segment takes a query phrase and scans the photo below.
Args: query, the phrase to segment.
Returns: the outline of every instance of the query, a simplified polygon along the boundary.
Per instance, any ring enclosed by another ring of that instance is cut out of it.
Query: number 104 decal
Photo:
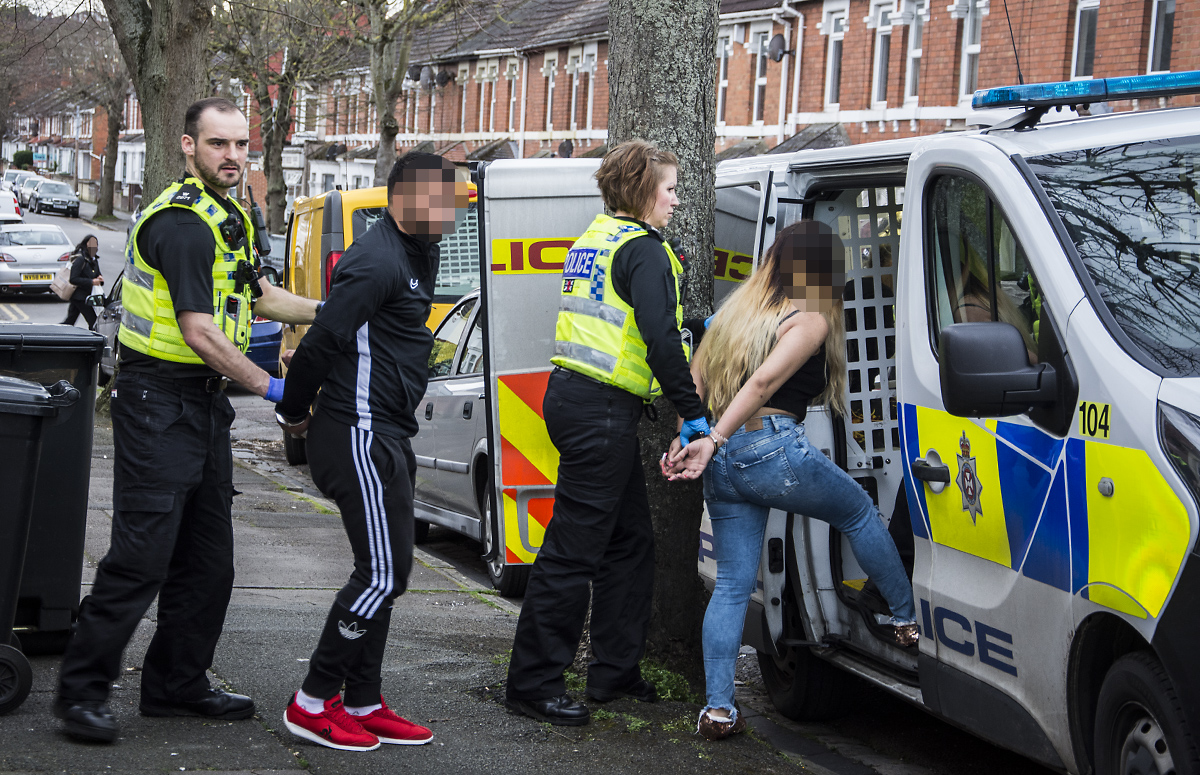
[[[1110,436],[1110,405],[1082,401],[1078,406],[1079,419],[1079,433],[1084,436],[1106,439]]]

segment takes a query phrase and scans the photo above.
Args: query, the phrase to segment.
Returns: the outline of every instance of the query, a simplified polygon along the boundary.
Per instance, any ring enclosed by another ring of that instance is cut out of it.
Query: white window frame
[[[593,130],[593,112],[595,97],[595,85],[598,56],[598,42],[592,42],[583,45],[583,60],[582,71],[588,74],[586,124],[587,131]]]
[[[980,0],[966,0],[962,18],[963,27],[962,34],[962,47],[960,59],[960,73],[959,94],[960,102],[971,100],[975,91],[978,87],[978,64],[981,52],[983,11]],[[971,43],[971,32],[973,24],[978,27],[980,43]],[[971,83],[972,61],[975,65],[975,82]]]
[[[732,47],[732,34],[727,34],[718,37],[716,55],[718,63],[717,82],[717,104],[716,117],[718,126],[724,126],[726,122],[724,116],[727,104],[727,96],[729,84],[728,70]]]
[[[428,129],[429,134],[433,134],[435,130],[435,114],[437,91],[435,89],[430,91],[429,106]]]
[[[458,74],[457,83],[461,85],[460,106],[460,123],[459,134],[465,134],[465,111],[470,78],[469,71],[469,64],[460,64]]]
[[[516,113],[516,81],[518,77],[519,69],[519,61],[515,58],[510,57],[506,61],[504,76],[509,85],[509,100],[507,132],[514,132],[514,121]]]
[[[764,124],[768,66],[769,59],[768,52],[768,46],[772,34],[770,29],[763,30],[755,29],[751,36],[753,68],[751,74],[753,78],[753,90],[751,120],[752,126],[760,126]]]
[[[1084,11],[1095,11],[1097,15],[1097,22],[1092,29],[1092,41],[1091,41],[1093,57],[1092,67],[1094,73],[1096,46],[1096,34],[1098,30],[1098,12],[1100,5],[1099,0],[1079,0],[1076,4],[1075,25],[1072,55],[1071,80],[1089,80],[1093,77],[1092,73],[1079,74],[1080,62],[1080,41],[1081,21]]]
[[[570,87],[570,97],[569,128],[572,132],[577,130],[579,76],[583,63],[583,55],[582,46],[575,46],[568,51],[567,60],[564,71],[571,76]]]
[[[542,73],[547,80],[546,87],[546,105],[545,126],[547,132],[553,132],[552,112],[556,82],[556,77],[558,66],[558,57],[557,53],[545,55]]]
[[[1160,6],[1167,5],[1172,16],[1172,39],[1174,30],[1174,16],[1176,12],[1176,0],[1153,0],[1151,7],[1151,25],[1149,41],[1147,65],[1147,73],[1171,72],[1170,67],[1163,69],[1154,69],[1156,48],[1158,48],[1158,39],[1161,32],[1158,27]],[[1173,39],[1167,42],[1170,54],[1174,54]]]
[[[827,37],[824,94],[825,111],[837,111],[840,106],[842,66],[844,56],[844,38],[849,25],[849,2],[832,2],[826,1],[823,10],[823,20],[819,31]],[[837,102],[833,99],[835,51],[837,68]]]
[[[904,97],[906,103],[915,103],[919,101],[920,79],[920,68],[923,55],[924,26],[929,20],[929,9],[931,0],[918,0],[914,2],[910,0],[913,18],[909,23],[909,30],[907,46]],[[918,30],[920,35],[921,46],[916,46]]]
[[[891,41],[893,30],[893,17],[898,13],[893,0],[882,3],[878,3],[871,8],[869,23],[875,30],[875,36],[872,67],[871,100],[873,107],[887,107],[887,86],[889,62],[891,55]],[[887,57],[881,57],[883,40],[886,36],[888,43]],[[882,100],[879,96],[882,87]]]

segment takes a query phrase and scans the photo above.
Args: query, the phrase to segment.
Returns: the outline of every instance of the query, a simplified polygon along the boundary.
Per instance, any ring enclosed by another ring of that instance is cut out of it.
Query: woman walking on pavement
[[[822,223],[802,220],[782,230],[752,277],[731,295],[711,321],[691,368],[696,384],[718,419],[709,435],[682,448],[677,439],[662,470],[672,479],[695,479],[703,473],[704,493],[713,532],[718,577],[703,623],[703,647],[708,701],[698,720],[698,731],[712,741],[744,730],[745,724],[734,703],[734,673],[748,601],[756,585],[767,517],[771,508],[822,519],[847,536],[858,562],[876,584],[893,614],[887,626],[896,645],[909,648],[918,642],[913,593],[896,548],[868,494],[806,439],[803,422],[809,403],[830,406],[843,415],[846,378],[842,293],[844,286],[842,242]]]
[[[87,300],[93,293],[93,287],[104,285],[98,261],[98,240],[96,236],[89,234],[76,245],[71,257],[72,263],[69,281],[75,286],[75,290],[69,300],[67,314],[63,324],[74,326],[81,311],[88,324],[89,329],[93,329],[97,318],[96,312]]]
[[[563,672],[573,661],[581,636],[591,591],[591,645],[594,657],[588,671],[586,695],[597,703],[627,697],[654,703],[657,692],[639,673],[649,619],[654,570],[653,533],[636,429],[645,405],[661,390],[684,418],[684,437],[708,431],[703,406],[693,385],[680,332],[682,317],[678,285],[683,266],[661,234],[676,207],[677,157],[637,139],[612,148],[595,175],[604,201],[615,217],[599,214],[567,254],[555,336],[554,369],[545,392],[543,411],[550,438],[560,455],[552,518],[531,572],[515,637],[506,690],[506,705],[513,711],[556,725],[583,725],[589,721],[589,708],[567,696]]]

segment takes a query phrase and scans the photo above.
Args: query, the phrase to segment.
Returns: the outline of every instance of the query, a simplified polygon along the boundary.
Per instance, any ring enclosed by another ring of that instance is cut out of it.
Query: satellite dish
[[[784,55],[795,55],[795,49],[786,49],[787,44],[783,35],[776,33],[769,42],[768,47],[768,56],[773,62],[780,62]]]
[[[446,70],[440,70],[436,76],[436,85],[442,88],[456,77],[450,72]]]
[[[406,75],[409,80],[414,81],[418,80],[422,69],[423,68],[419,65],[414,64],[409,66],[407,69]]]
[[[432,91],[434,84],[434,78],[432,68],[428,66],[420,67],[419,78],[420,86],[427,91]]]

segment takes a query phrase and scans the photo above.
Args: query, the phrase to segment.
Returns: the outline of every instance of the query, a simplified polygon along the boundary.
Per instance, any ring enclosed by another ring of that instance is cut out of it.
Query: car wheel
[[[73,209],[68,212],[69,217],[78,219],[79,213],[78,209]]]
[[[489,481],[484,490],[481,500],[483,556],[491,584],[503,597],[523,597],[527,585],[530,569],[530,565],[511,565],[504,562],[505,551],[498,516],[493,513],[493,484]]]
[[[301,465],[307,463],[306,444],[306,439],[302,438],[298,438],[286,433],[283,434],[284,442],[285,455],[287,462],[291,465]]]
[[[422,544],[427,541],[430,527],[430,523],[415,517],[414,522],[414,544]]]
[[[34,208],[34,212],[37,214],[42,214],[41,204],[36,202],[35,203]]]
[[[1182,704],[1162,666],[1150,652],[1136,652],[1122,657],[1115,662],[1106,675],[1098,697],[1094,738],[1095,773],[1099,775],[1194,775],[1200,772],[1200,758],[1195,741],[1186,726]]]
[[[775,707],[786,717],[799,721],[809,721],[829,719],[843,715],[852,708],[860,685],[854,677],[815,655],[809,646],[785,646],[781,655],[758,652],[757,656],[764,684]],[[785,611],[783,640],[803,638],[803,629],[798,610],[798,603],[789,590],[784,596]]]

